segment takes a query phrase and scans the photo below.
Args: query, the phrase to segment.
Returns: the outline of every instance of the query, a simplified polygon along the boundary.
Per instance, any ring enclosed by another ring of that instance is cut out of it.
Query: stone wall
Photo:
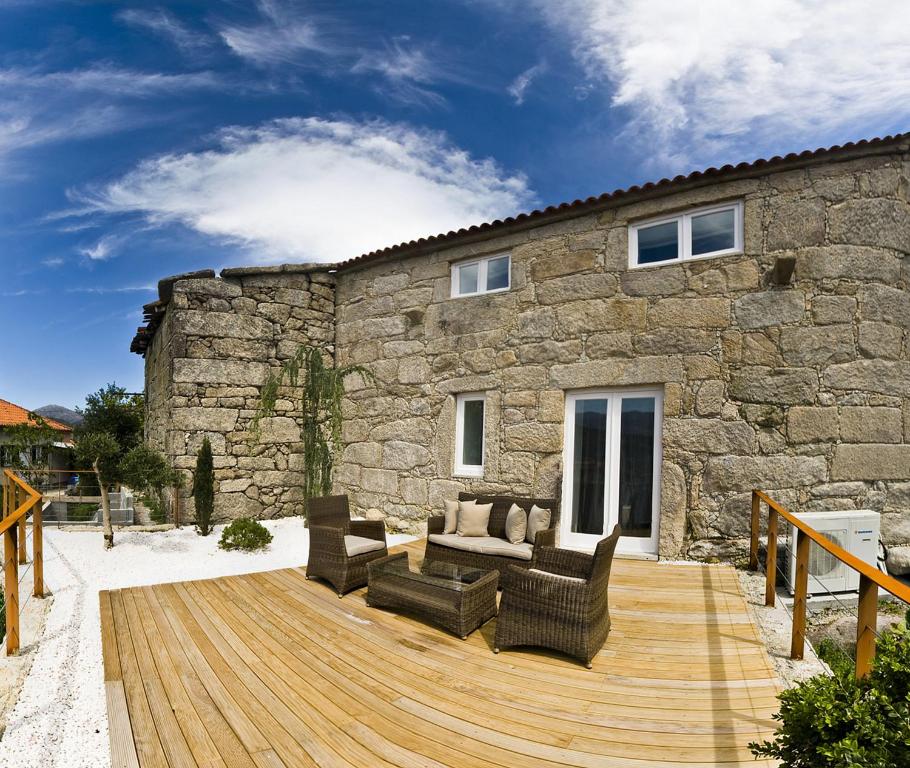
[[[414,530],[460,489],[546,495],[560,492],[565,391],[583,388],[657,384],[664,390],[661,555],[706,554],[748,534],[749,489],[760,486],[795,510],[869,508],[881,511],[886,541],[910,540],[910,162],[905,146],[889,155],[856,158],[705,186],[467,245],[340,271],[336,295],[336,360],[369,366],[380,382],[376,389],[353,381],[345,404],[344,455],[336,474],[337,490],[349,492],[358,511],[381,510],[393,528]],[[632,270],[627,267],[628,222],[694,206],[736,199],[744,200],[745,254]],[[485,476],[481,481],[453,477],[455,393],[487,391]],[[450,264],[460,258],[509,250],[512,255],[512,290],[501,294],[450,299]],[[792,282],[775,286],[771,276],[778,257],[797,258]]]
[[[196,454],[205,435],[209,437],[213,450],[216,481],[215,514],[217,520],[246,515],[262,517],[299,513],[301,478],[297,403],[292,399],[280,399],[274,418],[263,420],[259,440],[250,433],[250,422],[258,406],[261,388],[269,369],[275,370],[303,344],[317,344],[333,355],[334,278],[319,268],[304,265],[263,268],[224,269],[220,278],[176,280],[163,320],[146,354],[147,439],[163,451],[186,476],[183,507],[188,520],[193,516],[192,499],[189,495]]]

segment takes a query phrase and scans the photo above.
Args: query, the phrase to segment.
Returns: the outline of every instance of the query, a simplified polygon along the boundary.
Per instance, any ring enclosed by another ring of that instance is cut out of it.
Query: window
[[[742,251],[742,202],[735,203],[699,209],[672,217],[652,220],[629,226],[629,268],[738,253]]]
[[[467,296],[508,290],[510,286],[510,254],[486,257],[482,259],[454,264],[452,268],[452,282],[451,293],[452,297]]]
[[[456,441],[455,474],[461,476],[482,477],[484,468],[484,451],[485,447],[484,432],[485,398],[483,393],[459,394],[456,399]]]

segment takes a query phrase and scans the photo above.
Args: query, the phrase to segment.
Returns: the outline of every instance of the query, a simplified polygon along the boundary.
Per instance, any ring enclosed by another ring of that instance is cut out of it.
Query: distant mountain
[[[51,404],[35,409],[34,412],[43,417],[52,419],[74,427],[80,425],[83,420],[82,415],[71,409],[58,405]]]

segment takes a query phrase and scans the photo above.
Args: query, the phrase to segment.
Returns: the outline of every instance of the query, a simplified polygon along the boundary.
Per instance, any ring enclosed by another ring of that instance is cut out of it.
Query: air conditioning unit
[[[814,512],[795,514],[796,517],[856,557],[876,567],[880,527],[880,513],[867,510],[849,510],[850,511]],[[809,595],[857,591],[859,587],[859,574],[819,546],[810,542],[808,588]],[[796,544],[797,528],[791,525],[791,535],[788,548],[789,574],[788,584],[791,594],[795,593],[796,571]]]

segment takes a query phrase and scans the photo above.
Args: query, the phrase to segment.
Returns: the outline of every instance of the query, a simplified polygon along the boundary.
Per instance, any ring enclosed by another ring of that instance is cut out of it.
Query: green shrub
[[[214,475],[212,449],[209,439],[205,437],[198,452],[194,479],[193,494],[195,505],[196,526],[199,534],[205,536],[211,532],[211,518],[213,510],[214,494]]]
[[[219,542],[219,547],[226,550],[237,550],[252,551],[262,549],[269,545],[273,538],[271,533],[259,522],[250,518],[242,517],[235,520],[225,527]]]
[[[781,710],[775,717],[781,723],[772,741],[749,745],[756,757],[769,757],[781,760],[781,768],[846,768],[850,766],[869,768],[908,768],[910,764],[910,631],[905,627],[897,627],[878,638],[877,652],[870,675],[860,680],[855,679],[852,667],[835,660],[833,676],[818,675],[780,694]]]
[[[68,504],[66,515],[68,520],[78,522],[84,522],[93,521],[99,509],[98,503],[76,503],[74,504]]]
[[[855,667],[855,663],[854,658],[851,653],[837,645],[831,638],[824,638],[819,643],[816,649],[819,658],[827,664],[834,672],[846,675],[852,673]]]

